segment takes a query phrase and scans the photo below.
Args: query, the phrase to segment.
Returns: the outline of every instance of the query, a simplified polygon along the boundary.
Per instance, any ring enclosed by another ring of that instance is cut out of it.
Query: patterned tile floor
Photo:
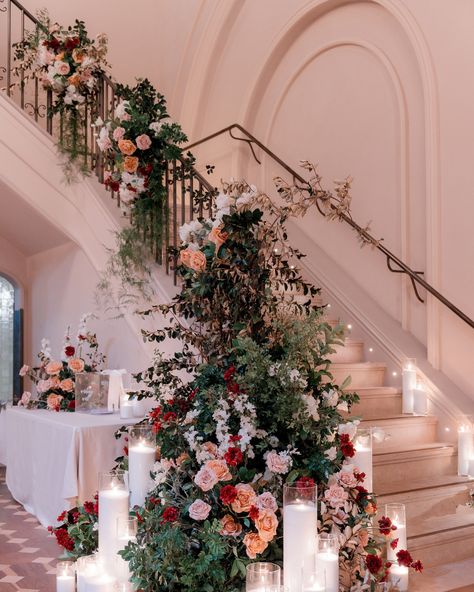
[[[55,571],[54,567],[60,552],[54,538],[50,536],[46,529],[40,525],[36,519],[24,510],[22,506],[13,500],[5,484],[5,467],[0,465],[0,592],[55,592]]]

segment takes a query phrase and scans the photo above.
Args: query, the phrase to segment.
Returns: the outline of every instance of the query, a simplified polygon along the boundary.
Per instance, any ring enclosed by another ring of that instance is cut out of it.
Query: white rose
[[[337,449],[336,447],[332,447],[325,451],[325,455],[329,460],[333,461],[336,459],[337,455]]]
[[[327,406],[334,407],[338,404],[339,399],[339,395],[337,391],[333,389],[332,390],[328,392],[323,394],[324,401]]]
[[[319,421],[320,417],[318,411],[318,407],[319,407],[318,403],[313,396],[309,394],[302,395],[303,400],[306,405],[308,412],[314,421]]]
[[[357,431],[357,426],[359,422],[357,421],[353,421],[355,422],[347,422],[339,425],[338,429],[338,433],[341,435],[343,434],[347,434],[351,440],[353,439]]]
[[[223,193],[219,193],[215,200],[215,205],[217,210],[223,214],[229,214],[230,212],[230,205],[231,207],[233,201],[230,197]]]

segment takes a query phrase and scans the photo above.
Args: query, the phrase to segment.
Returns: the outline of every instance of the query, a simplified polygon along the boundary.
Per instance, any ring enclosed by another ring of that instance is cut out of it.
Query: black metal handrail
[[[474,321],[422,277],[423,272],[413,270],[378,240],[356,222],[348,215],[342,212],[338,212],[337,216],[357,232],[364,242],[372,245],[385,256],[388,269],[393,273],[400,273],[406,275],[410,280],[416,296],[420,302],[424,302],[418,291],[418,286],[424,289],[473,329]],[[255,145],[276,162],[292,176],[294,182],[296,181],[309,187],[308,181],[280,158],[241,125],[235,123],[186,146],[188,150],[228,132],[232,139],[245,142],[249,147],[255,160],[260,164],[262,164],[255,151]],[[234,135],[232,130],[237,130],[247,137],[239,137]],[[319,207],[321,215],[326,215]]]
[[[196,216],[202,217],[205,209],[210,209],[215,188],[191,165],[190,155],[183,155],[168,163],[164,176],[166,196],[161,207],[150,211],[148,218],[141,218],[139,229],[157,262],[164,265],[167,273],[173,273],[175,284],[177,279],[174,259],[169,257],[170,247],[176,252],[179,242],[179,226],[190,221]],[[52,91],[43,89],[36,78],[25,79],[22,71],[17,77],[13,68],[12,51],[15,43],[24,41],[28,31],[32,32],[45,26],[16,0],[0,0],[0,15],[6,15],[6,46],[1,54],[6,56],[6,66],[0,65],[0,81],[5,81],[5,93],[26,112],[39,125],[57,141],[61,141],[63,133],[63,118],[61,114],[52,114],[53,96]],[[84,125],[82,130],[84,147],[82,159],[84,167],[94,173],[102,183],[106,169],[105,162],[95,140],[95,128],[91,125],[99,117],[105,120],[112,118],[118,102],[115,83],[109,76],[102,74],[95,97],[84,106]],[[161,237],[154,237],[150,230],[160,215],[163,223]],[[121,208],[120,193],[111,191],[108,187],[111,196],[116,202],[117,206]]]

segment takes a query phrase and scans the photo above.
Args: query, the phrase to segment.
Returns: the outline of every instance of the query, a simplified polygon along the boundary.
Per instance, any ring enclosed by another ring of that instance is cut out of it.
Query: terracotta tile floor
[[[60,553],[60,549],[53,538],[31,515],[24,511],[22,506],[15,502],[11,497],[5,483],[5,467],[0,465],[0,592],[55,592],[55,564]]]

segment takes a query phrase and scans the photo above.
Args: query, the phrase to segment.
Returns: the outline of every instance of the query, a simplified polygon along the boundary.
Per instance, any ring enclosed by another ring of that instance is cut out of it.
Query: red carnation
[[[124,455],[127,456],[128,456],[128,446],[124,446],[123,449]]]
[[[152,419],[156,419],[160,416],[162,411],[161,409],[162,408],[158,406],[149,412],[149,417]]]
[[[243,455],[239,447],[229,447],[227,451],[224,455],[224,459],[229,466],[236,466],[242,463],[243,459]]]
[[[225,505],[229,505],[233,502],[234,502],[237,497],[237,489],[232,485],[226,485],[220,490],[220,494],[219,496],[221,500]]]
[[[86,501],[85,503],[84,501],[84,511],[89,514],[94,514],[95,507],[94,503],[90,501]]]
[[[367,475],[363,472],[360,472],[354,471],[354,475],[356,479],[359,483],[364,481],[366,476]]]
[[[76,48],[80,45],[80,40],[78,37],[74,37],[72,38],[67,38],[66,42],[65,43],[65,48],[68,50],[72,50]]]
[[[64,548],[69,551],[73,551],[75,546],[74,541],[69,535],[65,528],[60,528],[56,530],[55,529],[54,533],[56,537],[57,543]]]
[[[161,429],[162,425],[161,422],[157,421],[156,420],[153,424],[152,429],[153,433],[158,433]]]
[[[411,566],[414,570],[421,573],[423,570],[423,566],[421,562],[422,561],[417,560],[417,561],[412,563]]]
[[[413,560],[411,554],[406,550],[401,550],[395,555],[397,556],[398,564],[401,566],[410,567],[410,566],[413,562]]]
[[[382,562],[381,558],[376,555],[372,554],[368,554],[365,559],[366,566],[370,573],[375,574],[379,572],[382,567]]]
[[[72,523],[75,524],[76,524],[80,515],[78,511],[73,511],[71,514]]]
[[[383,516],[378,521],[380,533],[386,536],[389,536],[392,530],[396,530],[396,526],[393,525],[391,519],[387,517]]]
[[[224,373],[224,381],[228,382],[229,381],[232,379],[236,371],[236,370],[235,366],[231,365]]]
[[[240,441],[242,438],[242,436],[238,435],[233,435],[229,437],[229,441],[230,443],[234,443]]]
[[[362,500],[364,497],[368,495],[368,491],[362,486],[356,486],[355,489],[358,492],[357,495],[356,501],[358,502]]]
[[[60,44],[59,40],[53,36],[50,40],[45,40],[43,43],[43,45],[47,47],[49,49],[57,50],[59,48]]]
[[[169,411],[163,415],[163,421],[167,422],[171,422],[176,420],[177,416],[175,412]]]
[[[74,356],[75,352],[75,350],[74,346],[66,346],[64,352],[65,350],[65,354],[67,357],[71,357]]]
[[[259,515],[259,511],[258,507],[252,505],[249,511],[249,518],[254,521],[255,521],[258,519]]]
[[[59,516],[58,514],[57,520],[58,522],[62,522],[64,521],[67,514],[67,512],[65,509]]]
[[[296,482],[296,487],[299,489],[304,489],[315,486],[315,480],[309,477],[304,476],[299,478]]]
[[[178,509],[173,507],[168,507],[164,509],[162,517],[162,523],[171,523],[177,521],[179,514]]]
[[[352,442],[351,442],[348,434],[341,434],[340,437],[341,450],[342,454],[346,457],[353,457],[355,454],[355,450]]]
[[[391,541],[390,544],[391,549],[395,550],[398,545],[399,539],[400,538],[396,538]]]
[[[191,401],[195,398],[198,391],[198,388],[195,388],[190,394],[188,397],[188,400]]]

